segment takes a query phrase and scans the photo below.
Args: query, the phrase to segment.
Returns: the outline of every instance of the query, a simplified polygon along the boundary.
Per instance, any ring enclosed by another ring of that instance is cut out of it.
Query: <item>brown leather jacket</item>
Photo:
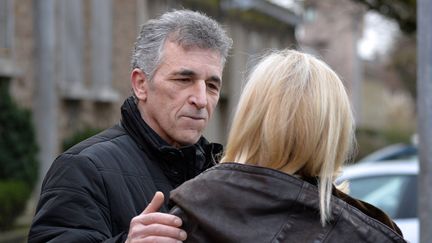
[[[407,242],[401,237],[399,228],[382,211],[370,205],[354,199],[340,192],[333,195],[331,201],[331,220],[325,227],[321,227],[319,212],[319,200],[317,187],[309,182],[275,170],[253,166],[234,163],[223,163],[210,169],[171,192],[171,203],[176,205],[170,212],[183,218],[183,228],[189,233],[186,242],[216,242],[220,243],[263,242],[351,242]]]

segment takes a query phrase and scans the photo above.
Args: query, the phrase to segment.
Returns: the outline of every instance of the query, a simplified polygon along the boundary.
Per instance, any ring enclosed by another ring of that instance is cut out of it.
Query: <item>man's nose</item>
[[[203,81],[197,81],[193,86],[192,94],[191,94],[189,99],[191,104],[195,105],[198,109],[200,109],[204,108],[207,104],[207,94],[206,85],[205,81],[201,80]]]

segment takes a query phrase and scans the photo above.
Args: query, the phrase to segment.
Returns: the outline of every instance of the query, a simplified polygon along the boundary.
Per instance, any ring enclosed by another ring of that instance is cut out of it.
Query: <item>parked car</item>
[[[409,159],[417,156],[417,148],[415,145],[399,143],[400,144],[393,144],[385,147],[374,152],[370,154],[358,161],[360,163],[371,163],[379,161],[382,162],[390,161],[394,160]]]
[[[405,160],[389,161],[385,163],[360,163],[345,167],[342,174],[336,182],[349,181],[349,195],[369,203],[379,208],[388,214],[394,220],[401,230],[405,239],[412,243],[419,242],[419,222],[417,212],[418,197],[417,190],[417,177],[419,170],[419,165],[417,157]]]

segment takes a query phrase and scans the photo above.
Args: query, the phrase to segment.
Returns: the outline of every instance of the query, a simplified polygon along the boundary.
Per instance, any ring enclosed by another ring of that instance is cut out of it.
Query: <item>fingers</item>
[[[157,212],[162,206],[164,202],[164,194],[160,191],[156,192],[152,200],[148,205],[144,211],[138,216],[142,216],[140,217],[136,217],[132,220],[139,221],[136,223],[140,223],[146,225],[157,223],[160,224],[168,225],[176,227],[180,227],[182,224],[182,222],[180,218],[176,216],[168,214],[160,213]]]
[[[156,243],[154,242],[161,243],[181,243],[182,241],[171,239],[173,238],[159,237],[148,237],[140,239],[127,240],[126,243]]]
[[[144,211],[141,213],[144,214],[155,212],[156,212],[161,208],[164,202],[164,196],[162,192],[158,191],[159,192],[156,192],[152,200],[148,205]]]
[[[154,242],[160,242],[159,239],[172,239],[176,241],[183,241],[188,237],[185,231],[178,228],[159,224],[152,224],[150,225],[138,225],[130,229],[128,237],[132,239],[148,239],[146,238],[155,239],[159,240]]]
[[[156,213],[142,214],[138,216],[133,218],[131,222],[133,224],[140,224],[145,225],[156,224],[160,224],[175,227],[179,227],[183,224],[180,218],[174,215],[164,213],[160,213],[158,212]]]
[[[156,193],[152,200],[141,214],[133,218],[130,223],[127,242],[129,243],[136,242],[158,242],[175,243],[183,241],[188,237],[185,231],[179,228],[183,224],[180,218],[174,215],[158,212],[164,202],[164,195],[160,192],[156,192]]]
[[[171,239],[173,238],[157,237],[145,237],[147,238],[137,239],[131,239],[133,240],[128,239],[124,242],[127,243],[182,243],[182,241]]]

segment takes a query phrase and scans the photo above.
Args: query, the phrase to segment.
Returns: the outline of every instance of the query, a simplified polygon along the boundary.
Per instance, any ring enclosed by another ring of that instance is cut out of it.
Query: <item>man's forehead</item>
[[[176,52],[191,53],[201,53],[205,55],[209,55],[210,54],[220,60],[222,59],[222,56],[219,50],[215,49],[207,48],[203,48],[197,45],[183,45],[179,43],[167,40],[164,45],[163,51],[163,54],[165,54],[172,51]]]

